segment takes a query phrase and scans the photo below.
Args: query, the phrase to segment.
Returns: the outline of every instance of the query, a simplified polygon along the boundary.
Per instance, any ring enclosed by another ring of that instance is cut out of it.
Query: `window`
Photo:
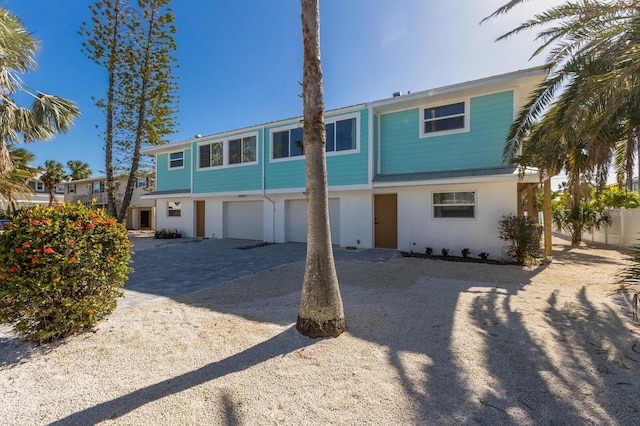
[[[217,142],[215,143],[207,144],[199,146],[199,168],[217,167],[224,165],[223,158],[223,142]]]
[[[45,186],[43,182],[35,182],[35,190],[38,192],[44,192],[45,190]]]
[[[325,126],[327,137],[326,152],[332,152],[350,150],[356,149],[356,118],[350,118],[352,119],[341,120],[331,123],[326,124]]]
[[[169,201],[168,203],[167,201],[167,216],[172,217],[180,217],[181,215],[181,202],[173,202]]]
[[[68,194],[72,194],[76,192],[76,184],[67,184],[67,192]]]
[[[459,103],[423,109],[423,121],[422,136],[428,136],[443,132],[453,132],[464,131],[466,128],[466,105],[464,101]]]
[[[476,203],[474,191],[466,191],[464,192],[447,192],[433,193],[433,218],[475,218],[475,207]]]
[[[251,162],[255,162],[257,158],[256,153],[256,135],[239,139],[229,140],[229,164],[238,164]]]
[[[293,128],[288,130],[273,133],[273,159],[292,157],[304,155],[304,146],[303,142],[304,136],[303,128]]]
[[[199,144],[198,149],[198,169],[202,169],[216,167],[222,167],[239,165],[257,162],[257,134],[253,134],[248,136],[236,137],[233,139]]]
[[[339,120],[332,122],[325,123],[326,139],[326,153],[332,153],[357,149],[357,121],[355,117]],[[278,159],[295,157],[304,155],[304,147],[303,142],[304,136],[304,132],[302,128],[292,128],[287,130],[274,132],[272,134],[272,159]]]
[[[169,153],[169,168],[180,168],[184,167],[184,152],[180,152]]]
[[[65,192],[65,185],[64,183],[60,183],[57,187],[55,193],[58,194],[64,194]]]
[[[148,185],[148,177],[140,177],[136,179],[136,188],[146,188]]]
[[[101,193],[105,192],[105,187],[104,182],[94,182],[92,185],[92,193]]]

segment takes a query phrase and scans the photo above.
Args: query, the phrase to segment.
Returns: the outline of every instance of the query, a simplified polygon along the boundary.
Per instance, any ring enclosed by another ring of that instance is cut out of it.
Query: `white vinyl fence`
[[[619,209],[613,209],[609,210],[611,221],[611,225],[604,227],[591,233],[585,233],[582,237],[585,242],[591,241],[596,242],[619,246],[628,247],[636,245],[640,245],[640,208],[630,209],[621,208]]]

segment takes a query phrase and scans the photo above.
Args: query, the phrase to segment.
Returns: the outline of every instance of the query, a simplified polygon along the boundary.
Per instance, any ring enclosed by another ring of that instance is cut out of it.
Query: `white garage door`
[[[224,238],[247,239],[263,241],[264,236],[263,229],[263,201],[244,201],[240,202],[224,202]]]
[[[286,203],[286,240],[289,242],[306,242],[307,236],[307,227],[306,200],[288,200]],[[340,244],[340,206],[339,199],[329,199],[329,214],[331,230],[332,244]]]

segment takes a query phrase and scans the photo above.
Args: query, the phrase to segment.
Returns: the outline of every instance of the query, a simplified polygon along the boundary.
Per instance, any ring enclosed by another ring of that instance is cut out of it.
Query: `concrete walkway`
[[[134,252],[132,256],[134,272],[125,284],[125,298],[118,300],[117,311],[121,312],[161,300],[174,297],[228,281],[233,279],[267,270],[292,262],[304,260],[306,255],[306,243],[291,243],[262,245],[261,241],[224,239],[202,239],[186,238],[162,240],[154,239],[151,233],[130,234]],[[334,248],[334,256],[336,260],[361,260],[375,262],[387,261],[399,252],[395,250],[374,249],[360,250],[349,250],[341,248]]]

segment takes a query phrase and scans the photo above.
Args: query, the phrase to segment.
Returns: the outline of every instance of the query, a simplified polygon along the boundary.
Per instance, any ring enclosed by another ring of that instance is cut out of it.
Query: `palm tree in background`
[[[17,209],[17,201],[18,197],[27,197],[35,192],[27,183],[29,179],[35,178],[39,169],[28,165],[35,159],[33,155],[24,149],[9,146],[8,149],[11,160],[13,164],[12,170],[7,174],[0,177],[0,199],[3,199],[7,204],[7,211],[14,213]]]
[[[67,175],[62,164],[53,160],[46,160],[43,172],[39,178],[47,187],[49,194],[49,205],[51,206],[55,201],[55,194],[60,184],[67,179]]]
[[[572,190],[577,192],[579,174],[594,177],[601,188],[606,180],[608,167],[613,161],[620,181],[625,180],[628,187],[632,183],[634,162],[640,166],[637,155],[640,124],[640,87],[638,77],[640,69],[640,0],[621,0],[606,2],[591,0],[579,0],[554,7],[538,14],[498,39],[503,40],[517,33],[538,28],[537,39],[542,42],[532,58],[548,50],[546,64],[550,73],[516,118],[509,132],[504,151],[504,160],[522,165],[540,167],[551,175],[560,171],[557,166],[570,167],[566,170],[573,181]],[[511,0],[484,20],[506,13],[527,0]]]
[[[88,179],[92,173],[90,169],[88,164],[78,160],[71,160],[67,162],[67,166],[70,172],[69,176],[68,176],[70,180],[77,180]]]
[[[0,176],[8,174],[11,170],[12,166],[8,145],[21,142],[27,142],[50,139],[59,133],[67,131],[80,113],[75,104],[69,100],[35,91],[24,85],[20,75],[28,72],[36,66],[35,56],[39,47],[39,43],[22,25],[21,21],[8,10],[0,8],[0,51],[2,55],[0,62]],[[33,102],[30,108],[21,107],[16,104],[13,98],[17,92],[23,92],[33,97]]]

